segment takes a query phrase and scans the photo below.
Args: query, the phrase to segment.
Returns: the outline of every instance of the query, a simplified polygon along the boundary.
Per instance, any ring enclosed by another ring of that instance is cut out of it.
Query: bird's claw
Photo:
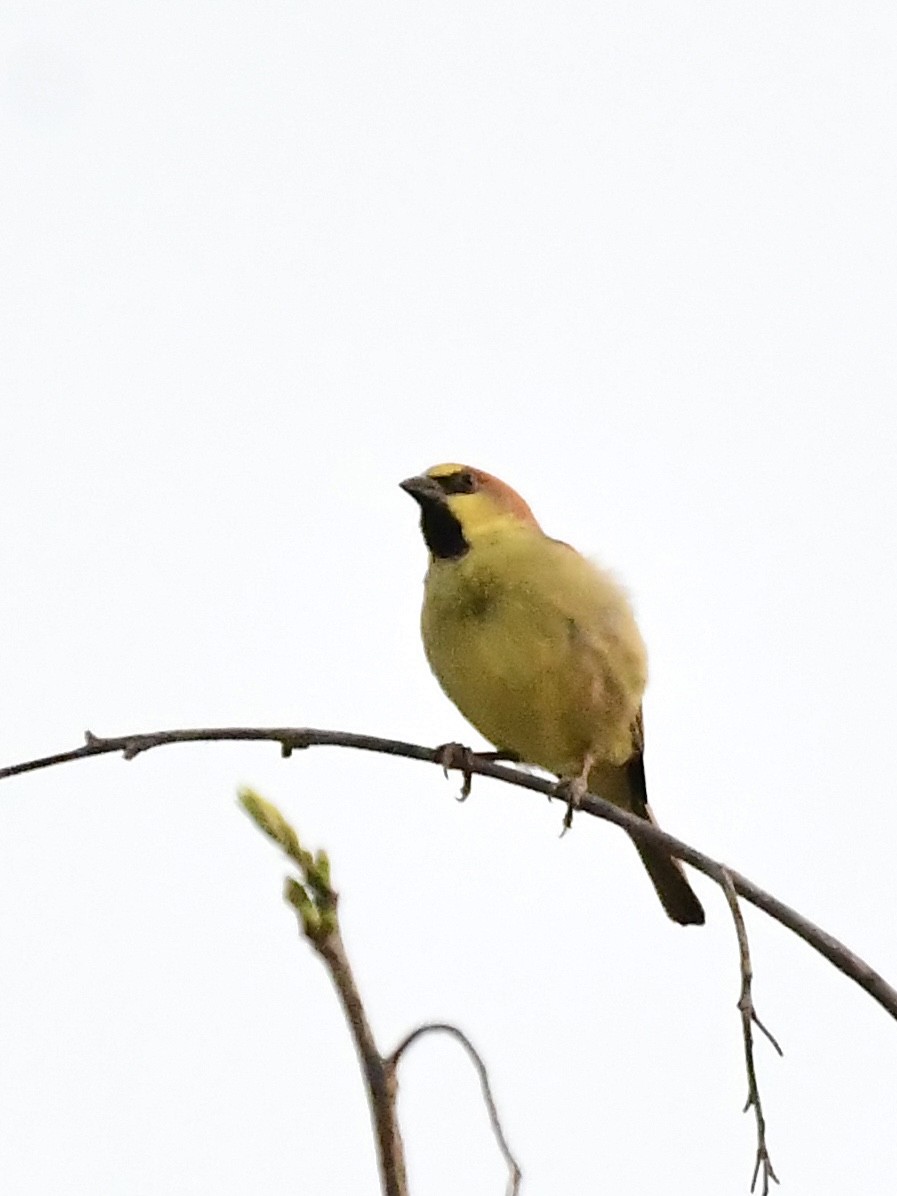
[[[559,838],[563,838],[572,825],[573,817],[575,809],[579,808],[583,798],[588,792],[587,782],[581,777],[575,777],[562,780],[557,785],[555,795],[567,803]]]
[[[449,742],[434,749],[435,762],[441,765],[445,776],[448,777],[449,768],[462,772],[463,782],[461,791],[456,800],[463,801],[470,795],[473,771],[472,764],[477,761],[498,762],[505,761],[519,763],[521,758],[517,753],[502,749],[477,752],[457,742]]]
[[[519,754],[505,750],[477,752],[457,742],[449,742],[434,749],[435,762],[440,764],[446,777],[450,769],[461,771],[463,780],[461,792],[456,800],[463,801],[470,795],[473,771],[472,764],[477,761],[499,762],[498,761],[520,762]]]
[[[456,800],[463,803],[470,795],[472,783],[472,771],[470,765],[475,754],[467,747],[457,742],[450,742],[437,747],[434,751],[435,762],[441,766],[445,777],[448,778],[449,770],[454,768],[462,773],[462,788]]]

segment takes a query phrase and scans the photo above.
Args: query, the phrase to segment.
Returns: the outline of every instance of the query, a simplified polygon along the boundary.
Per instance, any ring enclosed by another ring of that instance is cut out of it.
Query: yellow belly
[[[457,567],[429,579],[421,624],[428,661],[447,695],[481,734],[496,747],[514,752],[523,760],[564,776],[578,774],[587,753],[613,764],[624,762],[632,752],[631,728],[641,700],[641,686],[625,684],[611,651],[598,649],[576,620],[558,607],[544,585],[507,584],[503,575],[498,583],[494,572],[468,566],[463,571]]]
[[[592,729],[586,725],[577,731],[576,724],[584,720],[569,718],[569,676],[563,676],[556,652],[545,641],[521,641],[518,636],[468,626],[430,643],[427,659],[449,698],[487,740],[497,747],[516,753],[521,759],[560,774],[575,771],[588,749]]]

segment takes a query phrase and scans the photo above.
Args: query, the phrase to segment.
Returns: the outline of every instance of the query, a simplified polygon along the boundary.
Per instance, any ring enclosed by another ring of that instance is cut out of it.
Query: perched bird
[[[400,484],[420,506],[422,533],[430,554],[421,620],[426,658],[445,692],[463,714],[496,748],[568,780],[574,797],[588,790],[651,822],[643,759],[642,697],[647,678],[646,651],[627,596],[615,580],[568,545],[545,535],[525,501],[509,486],[484,471],[457,464],[441,464]],[[656,848],[634,842],[666,912],[678,924],[703,924],[705,914],[678,861]]]

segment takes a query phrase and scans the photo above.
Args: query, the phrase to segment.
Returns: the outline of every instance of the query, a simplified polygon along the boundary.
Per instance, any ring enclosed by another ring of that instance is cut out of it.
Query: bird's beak
[[[434,479],[425,475],[421,475],[408,478],[399,483],[400,487],[420,504],[427,502],[444,502],[444,494],[442,489]]]

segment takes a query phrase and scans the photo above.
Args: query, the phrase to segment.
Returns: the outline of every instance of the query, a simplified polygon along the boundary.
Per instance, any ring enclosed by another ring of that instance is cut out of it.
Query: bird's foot
[[[450,769],[459,770],[462,774],[462,788],[456,800],[464,802],[471,793],[473,771],[470,765],[477,760],[519,762],[519,757],[515,753],[504,751],[475,752],[471,749],[457,742],[449,742],[434,749],[435,762],[440,764],[446,777]]]
[[[574,812],[581,804],[588,791],[587,780],[580,776],[571,778],[562,779],[556,786],[555,796],[566,802],[566,809],[559,838],[562,838],[572,826]]]
[[[470,796],[472,780],[471,762],[475,755],[469,747],[457,742],[450,742],[439,746],[434,751],[435,762],[441,766],[446,779],[450,769],[458,769],[462,774],[462,788],[456,800],[463,802]]]

